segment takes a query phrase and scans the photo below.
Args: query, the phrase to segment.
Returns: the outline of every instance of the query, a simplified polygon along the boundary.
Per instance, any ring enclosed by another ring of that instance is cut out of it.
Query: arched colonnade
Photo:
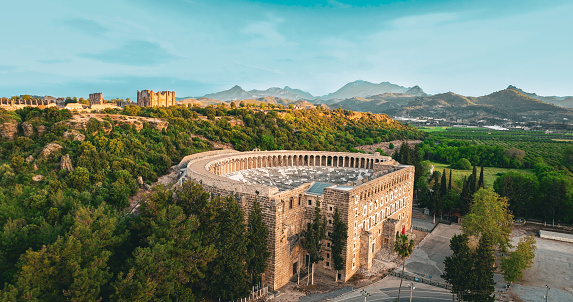
[[[299,166],[335,167],[346,168],[352,168],[373,169],[374,164],[386,160],[382,157],[376,157],[358,154],[346,154],[337,155],[315,154],[263,154],[244,156],[230,157],[209,163],[207,169],[212,173],[219,175],[224,175],[242,170],[258,168],[276,167]]]

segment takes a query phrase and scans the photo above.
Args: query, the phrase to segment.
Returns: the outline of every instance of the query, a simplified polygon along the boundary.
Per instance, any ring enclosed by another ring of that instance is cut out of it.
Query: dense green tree
[[[496,193],[508,199],[509,207],[514,216],[519,217],[529,218],[540,217],[538,211],[536,211],[539,192],[539,182],[536,176],[515,172],[509,172],[495,179],[493,187]]]
[[[14,286],[10,286],[5,290],[19,299],[25,299],[45,301],[93,301],[101,298],[101,289],[112,277],[107,264],[112,252],[113,248],[126,239],[126,233],[118,233],[118,219],[107,206],[103,205],[96,209],[81,208],[76,211],[73,224],[69,232],[66,236],[58,238],[52,245],[42,247],[39,251],[28,250],[21,258],[21,270],[16,274]]]
[[[510,252],[508,256],[501,258],[501,267],[505,281],[511,283],[519,281],[523,278],[523,271],[528,268],[532,266],[536,248],[535,244],[536,242],[535,237],[531,236],[527,236],[520,239],[520,240],[515,251]]]
[[[196,294],[193,290],[192,285],[205,276],[207,265],[215,256],[215,249],[211,246],[204,246],[201,241],[201,234],[197,232],[198,220],[194,217],[188,217],[179,206],[171,204],[163,206],[149,227],[151,235],[146,238],[147,247],[138,247],[133,254],[133,260],[129,263],[127,272],[119,273],[118,280],[114,283],[115,293],[114,298],[119,301],[131,300],[144,301],[176,300],[183,301],[191,301]]]
[[[261,276],[264,272],[267,266],[266,262],[271,253],[268,250],[267,242],[269,231],[267,226],[263,219],[263,214],[259,203],[256,199],[253,203],[247,226],[247,254],[248,252],[247,261],[247,271],[254,286],[261,282]]]
[[[314,264],[319,262],[319,261],[323,260],[322,251],[323,240],[326,238],[326,218],[321,215],[321,211],[319,202],[317,202],[314,213],[314,217],[309,229],[302,233],[302,245],[309,255],[309,269],[311,276],[311,284],[314,284]]]
[[[344,265],[345,263],[343,255],[344,244],[345,244],[348,237],[348,226],[344,222],[341,217],[341,216],[337,206],[333,217],[333,230],[330,237],[331,243],[331,248],[333,263],[333,268],[336,270],[335,281],[338,281],[338,272],[344,269]]]
[[[481,189],[473,195],[473,202],[469,213],[464,218],[462,222],[462,228],[465,233],[476,238],[487,237],[488,242],[494,247],[503,250],[507,249],[510,245],[510,237],[513,227],[513,215],[509,212],[507,199],[501,197],[491,189]]]
[[[219,210],[217,217],[218,222],[216,231],[219,235],[215,243],[215,247],[217,251],[217,257],[211,262],[207,276],[207,289],[212,296],[218,298],[229,301],[244,297],[248,294],[246,262],[248,257],[247,252],[247,239],[245,227],[244,215],[237,202],[232,196],[224,199],[223,203]]]
[[[471,164],[469,160],[465,158],[461,158],[453,165],[452,166],[453,168],[463,170],[470,170],[471,168]]]
[[[474,262],[475,260],[472,252],[469,246],[469,236],[465,234],[458,235],[454,235],[450,241],[450,248],[454,254],[445,258],[444,263],[445,267],[444,272],[441,277],[449,283],[452,287],[452,292],[460,294],[466,292],[472,288],[473,272]]]
[[[494,302],[494,266],[495,258],[492,244],[488,236],[482,236],[480,238],[478,246],[475,252],[473,269],[471,273],[473,276],[473,283],[468,294],[463,296],[463,300],[479,302],[478,301]]]
[[[408,235],[402,234],[397,234],[394,244],[394,250],[402,259],[402,263],[403,265],[398,295],[398,300],[400,300],[400,296],[405,266],[405,261],[413,252],[415,244],[414,240],[409,239]]]

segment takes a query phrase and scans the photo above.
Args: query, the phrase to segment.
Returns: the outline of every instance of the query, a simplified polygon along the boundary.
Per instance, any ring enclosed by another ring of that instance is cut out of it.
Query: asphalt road
[[[379,282],[367,287],[364,289],[369,295],[365,298],[367,302],[392,302],[397,298],[400,280],[399,278],[392,277],[388,277]],[[452,301],[452,294],[447,290],[425,284],[413,282],[414,288],[412,292],[412,301],[421,302],[445,302]],[[333,301],[346,302],[364,302],[365,300],[361,290],[357,290],[333,299]],[[406,302],[410,301],[410,282],[403,281],[400,300],[402,302]]]

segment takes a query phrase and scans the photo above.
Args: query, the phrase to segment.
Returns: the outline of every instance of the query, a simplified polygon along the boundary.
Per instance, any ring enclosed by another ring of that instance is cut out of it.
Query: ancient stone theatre
[[[331,232],[335,207],[339,210],[343,220],[348,226],[348,237],[343,253],[345,268],[340,273],[341,280],[346,281],[361,268],[370,269],[376,252],[382,248],[392,249],[396,233],[411,226],[414,166],[401,165],[389,157],[375,154],[311,151],[262,151],[240,152],[232,150],[219,150],[190,155],[181,162],[180,168],[185,178],[200,183],[210,195],[234,196],[247,216],[255,199],[260,202],[269,231],[268,247],[271,253],[263,282],[273,290],[281,287],[306,269],[308,258],[298,239],[312,221],[316,205],[318,202],[327,221],[327,232]],[[324,260],[315,265],[315,270],[334,276],[330,243],[327,239],[322,247]]]

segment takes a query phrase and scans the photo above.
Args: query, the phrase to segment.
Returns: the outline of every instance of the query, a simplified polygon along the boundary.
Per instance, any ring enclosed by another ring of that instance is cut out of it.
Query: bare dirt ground
[[[563,242],[536,237],[536,244],[537,248],[533,266],[525,271],[523,280],[511,286],[509,291],[510,295],[519,298],[514,301],[545,301],[544,297],[547,290],[546,285],[550,288],[546,301],[573,301],[573,243]],[[544,226],[538,225],[527,224],[522,226],[515,226],[512,236],[514,245],[518,243],[519,238],[531,234],[537,235],[539,230]]]
[[[168,170],[168,174],[159,177],[157,181],[151,184],[151,186],[145,185],[140,188],[137,193],[129,198],[130,208],[130,212],[136,214],[138,213],[138,208],[140,202],[144,196],[150,192],[149,189],[153,186],[161,184],[167,186],[174,184],[177,180],[177,169],[178,165],[174,165]]]
[[[379,148],[381,148],[386,154],[390,156],[405,142],[409,144],[410,146],[414,146],[422,142],[423,141],[417,140],[393,140],[395,141],[387,142],[383,142],[371,145],[369,145],[357,146],[356,149],[374,153]],[[391,142],[394,146],[393,150],[389,148]]]

